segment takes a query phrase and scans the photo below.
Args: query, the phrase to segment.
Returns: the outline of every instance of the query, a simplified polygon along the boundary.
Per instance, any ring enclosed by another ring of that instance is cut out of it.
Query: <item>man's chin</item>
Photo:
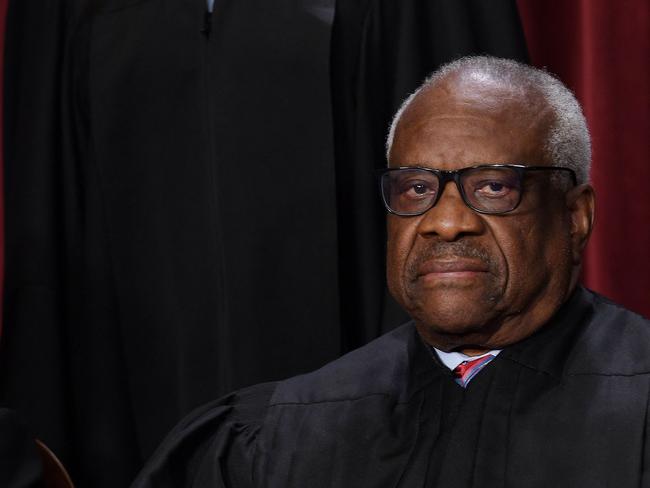
[[[424,297],[412,301],[413,307],[410,311],[411,316],[420,324],[430,330],[442,334],[462,335],[475,333],[483,331],[493,323],[498,313],[497,309],[498,297],[495,293],[489,293],[484,290],[473,287],[447,287],[437,290],[429,290]]]
[[[483,323],[479,324],[462,321],[458,321],[453,323],[447,322],[442,325],[438,322],[432,322],[415,319],[417,329],[420,335],[425,342],[443,351],[462,350],[467,348],[474,349],[485,349],[487,350],[496,348],[491,342],[494,335],[498,333],[499,326],[494,322]],[[437,317],[431,319],[440,320]]]
[[[434,334],[438,335],[463,336],[479,334],[489,327],[489,323],[477,323],[474,321],[461,320],[457,317],[453,317],[454,321],[446,317],[436,316],[432,317],[420,317],[415,319],[419,329],[424,329]]]

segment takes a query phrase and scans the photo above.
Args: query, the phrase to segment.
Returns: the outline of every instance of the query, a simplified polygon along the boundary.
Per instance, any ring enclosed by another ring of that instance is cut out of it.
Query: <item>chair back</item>
[[[42,461],[43,471],[44,488],[75,488],[70,477],[65,468],[53,452],[43,443],[37,439],[35,440]]]

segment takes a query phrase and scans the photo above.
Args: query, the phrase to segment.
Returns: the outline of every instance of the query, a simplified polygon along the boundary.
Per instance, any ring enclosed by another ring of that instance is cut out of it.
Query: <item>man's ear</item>
[[[571,189],[566,195],[566,203],[569,213],[571,238],[572,240],[572,256],[575,265],[581,264],[583,252],[591,234],[593,226],[594,218],[595,195],[593,187],[589,184],[581,184]]]

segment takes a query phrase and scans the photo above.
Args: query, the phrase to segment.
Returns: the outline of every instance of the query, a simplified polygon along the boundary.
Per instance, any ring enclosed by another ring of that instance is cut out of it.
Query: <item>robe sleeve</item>
[[[269,400],[275,388],[274,382],[255,386],[235,392],[198,409],[180,422],[169,434],[145,466],[132,485],[132,488],[195,488],[208,486],[212,488],[253,488],[253,461],[257,445],[257,437],[266,413]]]

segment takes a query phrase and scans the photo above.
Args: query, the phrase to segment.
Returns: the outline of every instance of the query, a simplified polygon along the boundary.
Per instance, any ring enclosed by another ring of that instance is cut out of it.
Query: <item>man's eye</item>
[[[433,193],[433,189],[425,183],[421,182],[410,182],[403,185],[401,193],[405,196],[411,198],[416,198],[427,195]]]
[[[412,188],[413,192],[417,194],[425,194],[427,191],[427,187],[423,184],[414,184]]]
[[[506,195],[510,192],[512,188],[502,182],[492,181],[485,182],[481,182],[476,188],[475,193],[480,196],[489,197],[501,197]]]

